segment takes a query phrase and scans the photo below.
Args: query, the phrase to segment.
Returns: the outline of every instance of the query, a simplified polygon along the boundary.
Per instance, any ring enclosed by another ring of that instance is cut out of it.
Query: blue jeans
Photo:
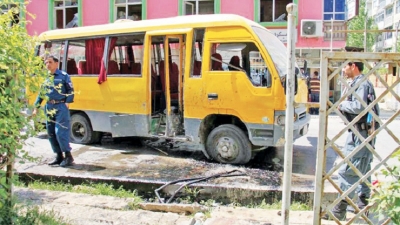
[[[47,132],[49,136],[49,141],[51,145],[52,149],[54,153],[70,152],[71,148],[69,144],[70,138],[70,117],[69,110],[65,104],[66,103],[60,103],[58,104],[46,104],[45,110],[47,117],[46,124]]]
[[[317,93],[311,93],[311,102],[319,102],[319,95],[321,94]],[[319,108],[310,108],[310,114],[314,114],[318,115],[319,113]]]

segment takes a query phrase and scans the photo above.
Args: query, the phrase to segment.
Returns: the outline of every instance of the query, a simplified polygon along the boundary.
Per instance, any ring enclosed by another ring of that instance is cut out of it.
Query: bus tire
[[[76,113],[71,116],[71,128],[70,133],[71,141],[72,143],[81,144],[90,144],[94,143],[99,142],[101,137],[101,133],[93,131],[92,127],[89,120],[84,114],[80,113]]]
[[[250,161],[252,155],[251,150],[252,149],[251,144],[246,135],[241,129],[234,125],[230,124],[225,124],[219,126],[213,130],[211,132],[207,138],[206,144],[206,148],[207,152],[211,158],[221,163],[238,164],[245,164]]]

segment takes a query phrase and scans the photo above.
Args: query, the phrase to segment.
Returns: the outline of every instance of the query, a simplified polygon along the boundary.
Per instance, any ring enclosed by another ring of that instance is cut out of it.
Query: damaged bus
[[[282,42],[265,28],[254,22],[236,15],[221,15],[199,15],[139,21],[121,21],[111,24],[48,31],[39,35],[43,43],[36,49],[39,56],[50,54],[60,57],[59,68],[70,74],[75,88],[75,102],[70,104],[71,126],[71,142],[85,144],[98,142],[104,132],[116,137],[135,137],[164,139],[189,142],[197,146],[209,158],[222,163],[239,164],[246,164],[256,152],[271,146],[284,146],[285,111],[286,53],[286,48]],[[304,105],[296,104],[294,119],[294,139],[307,133],[310,118]],[[32,93],[31,104],[37,93]]]

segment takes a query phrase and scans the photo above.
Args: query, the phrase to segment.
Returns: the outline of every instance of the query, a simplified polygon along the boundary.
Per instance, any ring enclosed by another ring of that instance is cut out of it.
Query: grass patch
[[[234,207],[257,208],[259,209],[274,210],[281,210],[282,208],[282,201],[275,202],[271,204],[266,203],[265,199],[263,199],[261,203],[257,204],[251,204],[243,205],[239,203],[236,202],[229,204],[229,206]],[[296,202],[292,202],[292,203],[290,206],[290,210],[293,211],[313,211],[312,206],[310,206],[304,203]]]
[[[129,209],[137,209],[139,204],[144,201],[138,194],[136,190],[132,191],[126,190],[121,185],[119,188],[115,188],[112,184],[100,183],[95,184],[93,183],[87,184],[75,185],[56,182],[49,182],[35,181],[26,185],[19,183],[15,186],[25,187],[33,189],[68,192],[81,193],[95,195],[102,195],[123,198],[129,198],[133,200],[129,204]]]
[[[0,208],[0,224],[4,224],[23,225],[69,225],[66,219],[62,217],[57,213],[53,211],[40,210],[38,206],[14,206],[10,209],[5,207]]]
[[[91,183],[90,184],[74,185],[67,183],[34,181],[26,185],[19,182],[16,186],[32,188],[34,189],[71,192],[88,194],[97,195],[103,195],[124,198],[130,198],[134,200],[128,203],[128,208],[132,210],[138,209],[140,203],[144,202],[141,196],[139,196],[136,190],[132,191],[125,190],[121,185],[119,188],[114,188],[113,184],[99,183],[95,184]],[[251,204],[243,205],[239,203],[232,203],[228,206],[238,207],[255,208],[271,210],[281,210],[282,206],[282,201],[275,202],[271,204],[267,204],[265,198],[261,203],[257,204]],[[179,203],[190,204],[197,202],[197,199],[199,191],[196,188],[192,189],[186,187],[184,191],[186,195],[183,197],[179,197],[175,200]],[[290,209],[292,211],[312,211],[312,207],[304,203],[296,202],[292,202]],[[199,204],[212,208],[215,205],[220,205],[211,199],[210,199],[206,201],[200,201]]]
[[[282,209],[282,201],[276,202],[271,204],[267,204],[264,199],[260,204],[248,207],[251,208],[256,208],[274,210],[278,210]],[[292,204],[290,206],[290,210],[293,211],[312,211],[312,207],[306,204],[298,202],[292,202]]]

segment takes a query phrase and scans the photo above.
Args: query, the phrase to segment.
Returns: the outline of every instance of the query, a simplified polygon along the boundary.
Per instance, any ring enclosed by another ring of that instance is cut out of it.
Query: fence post
[[[283,189],[282,206],[282,219],[281,224],[289,225],[289,215],[291,195],[292,162],[293,152],[293,126],[294,104],[294,97],[295,79],[297,79],[295,72],[295,28],[295,15],[297,8],[296,4],[290,3],[286,7],[288,14],[288,23],[287,30],[288,28],[287,57],[286,98],[285,130],[284,163]]]

